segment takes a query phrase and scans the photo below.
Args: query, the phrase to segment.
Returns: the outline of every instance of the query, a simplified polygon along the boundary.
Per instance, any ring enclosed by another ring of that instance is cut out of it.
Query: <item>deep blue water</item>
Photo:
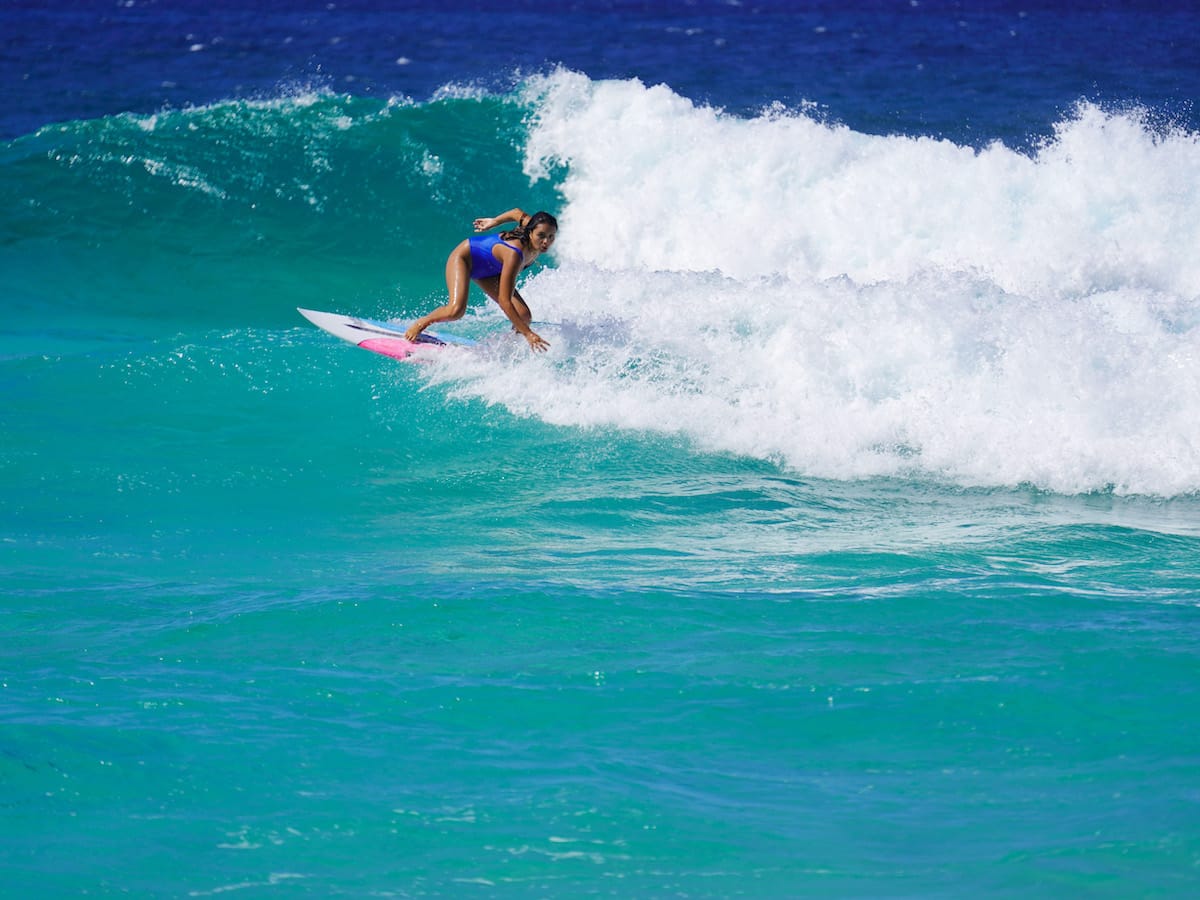
[[[300,4],[137,2],[0,6],[0,270],[7,317],[0,344],[0,894],[179,896],[1193,897],[1200,880],[1200,294],[1199,12],[1183,4],[846,3]],[[407,320],[442,302],[444,257],[473,220],[515,205],[553,210],[563,225],[552,259],[521,282],[551,352],[534,357],[477,291],[458,330],[481,344],[404,364],[360,351],[308,325],[296,306]]]
[[[973,144],[999,138],[1018,143],[1042,134],[1079,99],[1119,105],[1140,104],[1194,126],[1195,87],[1200,80],[1197,9],[1190,3],[1071,2],[1049,4],[888,0],[855,3],[703,0],[672,3],[616,2],[539,3],[520,0],[505,5],[502,18],[489,3],[383,5],[367,2],[260,4],[121,2],[9,3],[0,12],[4,48],[0,72],[6,91],[0,133],[12,137],[52,122],[277,93],[282,85],[314,85],[364,96],[425,98],[449,83],[508,88],[516,75],[563,66],[600,78],[635,78],[737,113],[752,113],[778,102],[791,109],[808,102],[835,120],[869,133],[930,134]]]

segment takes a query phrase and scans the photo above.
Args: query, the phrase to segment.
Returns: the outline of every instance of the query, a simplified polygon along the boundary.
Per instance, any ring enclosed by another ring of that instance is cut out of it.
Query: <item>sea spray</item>
[[[574,73],[532,80],[525,92],[535,109],[526,152],[525,171],[538,178],[556,165],[566,168],[561,189],[567,201],[558,255],[614,268],[720,272],[739,279],[780,274],[793,279],[823,279],[845,275],[859,283],[904,280],[930,268],[981,274],[1006,291],[1065,298],[1129,286],[1191,297],[1200,281],[1200,258],[1188,250],[1200,244],[1200,143],[1195,133],[1152,123],[1145,112],[1110,113],[1085,103],[1055,128],[1055,137],[1031,155],[994,143],[981,150],[927,138],[862,134],[799,112],[771,110],[752,120],[733,116],[633,80],[596,82]]]
[[[741,119],[635,81],[597,82],[562,71],[527,88],[533,111],[525,167],[532,176],[559,173],[565,201],[557,269],[536,275],[525,290],[539,317],[565,323],[549,361],[518,356],[498,368],[495,360],[446,359],[437,377],[463,380],[463,391],[560,425],[601,425],[684,434],[703,447],[771,459],[803,473],[838,479],[907,474],[978,486],[1027,484],[1063,492],[1111,491],[1172,496],[1200,490],[1200,304],[1194,291],[1200,264],[1185,248],[1197,245],[1200,203],[1193,185],[1200,176],[1200,147],[1192,133],[1154,131],[1136,114],[1111,114],[1085,105],[1033,156],[995,144],[981,151],[929,139],[863,135],[798,114]]]

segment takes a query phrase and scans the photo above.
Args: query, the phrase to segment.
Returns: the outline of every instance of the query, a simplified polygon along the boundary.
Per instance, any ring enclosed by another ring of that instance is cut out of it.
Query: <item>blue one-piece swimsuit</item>
[[[469,238],[469,245],[472,258],[472,268],[470,274],[471,279],[480,279],[492,277],[499,275],[503,268],[503,263],[492,254],[493,247],[498,243],[517,252],[520,256],[522,264],[524,259],[522,250],[504,240],[497,234],[492,234],[473,237]]]

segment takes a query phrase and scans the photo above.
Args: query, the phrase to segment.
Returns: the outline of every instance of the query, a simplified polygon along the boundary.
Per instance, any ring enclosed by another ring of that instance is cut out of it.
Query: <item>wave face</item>
[[[997,143],[978,149],[930,138],[867,135],[801,110],[774,108],[750,118],[695,104],[665,87],[559,71],[530,78],[509,95],[448,87],[423,104],[303,90],[268,101],[234,101],[146,116],[124,115],[51,126],[0,147],[0,200],[10,212],[0,227],[0,258],[14,315],[3,353],[42,352],[32,337],[53,330],[62,353],[105,336],[145,339],[195,328],[297,327],[296,305],[408,318],[440,301],[442,259],[476,216],[519,204],[556,211],[563,227],[553,261],[522,286],[555,349],[547,358],[528,356],[500,337],[474,357],[447,355],[420,376],[556,426],[624,429],[682,436],[699,447],[777,462],[801,474],[839,479],[902,475],[977,487],[1027,484],[1053,491],[1175,496],[1200,491],[1200,257],[1200,149],[1195,132],[1155,122],[1147,112],[1080,105],[1037,149],[1024,153]],[[465,330],[496,331],[501,313],[476,295]]]
[[[936,139],[864,135],[798,111],[771,110],[751,120],[694,104],[665,88],[562,72],[527,84],[524,100],[533,111],[523,163],[532,180],[550,179],[563,196],[557,269],[537,275],[526,291],[538,316],[563,323],[553,364],[517,358],[497,377],[494,359],[447,361],[442,376],[465,380],[463,390],[557,424],[645,429],[685,434],[703,447],[775,460],[804,473],[837,479],[914,473],[976,487],[1026,483],[1054,491],[1177,494],[1200,490],[1200,258],[1187,250],[1200,244],[1200,146],[1194,133],[1155,124],[1144,111],[1113,112],[1081,104],[1034,153],[1017,152],[997,143],[978,151]]]
[[[406,296],[426,282],[436,285],[448,242],[458,239],[463,211],[490,207],[530,191],[520,172],[523,109],[512,99],[447,88],[430,102],[385,101],[303,90],[266,101],[233,101],[146,116],[122,115],[50,126],[3,146],[0,198],[13,213],[0,224],[0,246],[16,292],[31,308],[68,305],[81,310],[189,322],[247,324],[290,322],[296,305],[388,306],[403,315]],[[64,279],[48,289],[46,275]]]

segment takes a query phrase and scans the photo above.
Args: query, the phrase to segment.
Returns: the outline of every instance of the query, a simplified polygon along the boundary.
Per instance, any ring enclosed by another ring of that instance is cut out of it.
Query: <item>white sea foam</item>
[[[459,382],[463,391],[569,427],[599,425],[682,433],[708,448],[771,458],[807,474],[841,478],[917,472],[972,485],[1034,484],[1047,489],[1173,495],[1200,490],[1200,157],[1197,134],[1152,128],[1144,115],[1081,106],[1033,155],[995,144],[980,151],[926,138],[873,136],[777,109],[751,121],[695,105],[667,89],[562,72],[530,82],[527,96],[535,111],[527,148],[527,170],[534,178],[556,170],[564,197],[556,269],[539,273],[523,288],[538,317],[565,323],[544,333],[556,346],[547,359],[524,354],[449,358],[430,372]]]

